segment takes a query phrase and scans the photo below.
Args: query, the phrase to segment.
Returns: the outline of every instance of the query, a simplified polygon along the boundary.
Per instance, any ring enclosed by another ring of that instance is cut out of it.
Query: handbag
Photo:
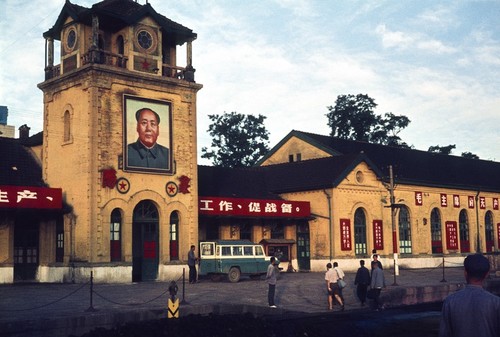
[[[338,278],[337,283],[340,289],[343,289],[347,285],[345,281],[344,280],[340,278],[338,271],[336,269],[336,271]]]
[[[338,279],[337,283],[338,283],[339,288],[341,288],[341,289],[345,287],[347,286],[345,285],[347,285],[345,281],[341,279]]]

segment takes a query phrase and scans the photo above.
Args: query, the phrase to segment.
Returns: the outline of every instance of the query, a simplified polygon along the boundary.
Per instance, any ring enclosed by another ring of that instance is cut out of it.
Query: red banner
[[[382,250],[384,249],[383,238],[383,227],[382,220],[373,220],[373,233],[374,245],[374,249],[378,250]]]
[[[446,229],[446,237],[447,249],[450,250],[458,250],[458,237],[457,222],[455,221],[448,221],[445,223]]]
[[[257,199],[224,198],[218,197],[199,197],[199,214],[208,215],[244,216],[257,217],[269,217],[302,218],[310,216],[310,203],[302,201],[269,200]]]
[[[341,250],[345,251],[350,250],[351,250],[351,234],[350,219],[340,219],[341,241]]]
[[[415,205],[418,206],[422,206],[423,204],[423,193],[419,191],[416,191],[415,194]]]
[[[17,186],[0,186],[0,208],[21,208],[44,209],[62,209],[62,189],[58,188],[33,187]]]

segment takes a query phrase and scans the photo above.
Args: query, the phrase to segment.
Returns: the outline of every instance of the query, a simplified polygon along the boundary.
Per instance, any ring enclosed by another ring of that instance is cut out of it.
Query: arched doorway
[[[354,230],[355,250],[355,254],[359,256],[363,256],[367,254],[367,249],[366,226],[366,217],[364,209],[359,208],[355,211],[354,222]]]
[[[493,252],[494,248],[494,232],[493,219],[493,215],[491,211],[487,211],[485,215],[485,238],[486,252]]]
[[[435,254],[439,254],[443,252],[442,237],[442,233],[441,216],[439,210],[440,209],[434,208],[431,213],[430,220],[431,218],[431,233],[432,249],[432,253]]]
[[[400,208],[398,221],[399,223],[399,246],[401,254],[412,254],[412,244],[411,227],[409,210],[405,205]]]
[[[159,258],[158,254],[159,250],[158,248],[159,244],[158,240],[159,236],[159,217],[157,208],[150,200],[143,200],[134,208],[133,217],[132,232],[133,230],[132,247],[133,263],[132,278],[134,282],[141,281],[150,281],[157,279]]]
[[[459,218],[459,223],[460,245],[460,249],[462,253],[466,253],[470,252],[469,228],[469,224],[467,212],[464,208],[460,211]]]

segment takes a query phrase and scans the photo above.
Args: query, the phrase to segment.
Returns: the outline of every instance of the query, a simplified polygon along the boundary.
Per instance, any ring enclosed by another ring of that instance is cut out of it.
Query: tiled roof
[[[396,183],[413,184],[423,186],[439,186],[478,191],[489,191],[496,192],[500,191],[500,163],[492,161],[473,159],[450,155],[446,155],[419,150],[399,148],[364,142],[348,140],[293,130],[285,139],[295,136],[320,148],[334,155],[338,154],[342,155],[364,153],[384,175],[388,177],[388,167],[392,164]]]
[[[92,16],[96,14],[99,18],[99,25],[101,29],[112,31],[117,31],[125,27],[136,23],[146,16],[152,17],[161,27],[176,44],[180,45],[187,41],[192,41],[198,36],[190,29],[169,19],[155,11],[149,3],[142,5],[133,0],[106,0],[96,3],[90,8],[83,7],[72,3],[68,0],[66,1],[55,24],[51,29],[44,33],[44,37],[51,37],[57,40],[61,40],[61,32],[65,24],[67,17],[71,17],[74,21],[83,23],[88,26],[92,26]]]
[[[0,137],[0,151],[1,155],[0,166],[0,185],[21,186],[29,186],[42,187],[46,186],[42,178],[42,172],[41,167],[29,148],[22,146],[18,139],[6,138]]]
[[[202,166],[198,166],[199,180],[199,196],[218,196],[246,198],[277,199],[280,193],[323,189],[333,187],[339,184],[345,176],[351,172],[357,164],[365,160],[370,166],[370,161],[366,156],[357,154],[336,157],[332,157],[266,166],[247,168],[229,168]],[[375,167],[375,173],[379,174]]]

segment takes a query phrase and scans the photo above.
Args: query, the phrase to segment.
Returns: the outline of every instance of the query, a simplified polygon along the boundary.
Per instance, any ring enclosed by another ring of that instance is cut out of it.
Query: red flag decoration
[[[117,180],[116,171],[115,169],[105,169],[101,171],[102,173],[102,187],[113,188],[115,188]]]

